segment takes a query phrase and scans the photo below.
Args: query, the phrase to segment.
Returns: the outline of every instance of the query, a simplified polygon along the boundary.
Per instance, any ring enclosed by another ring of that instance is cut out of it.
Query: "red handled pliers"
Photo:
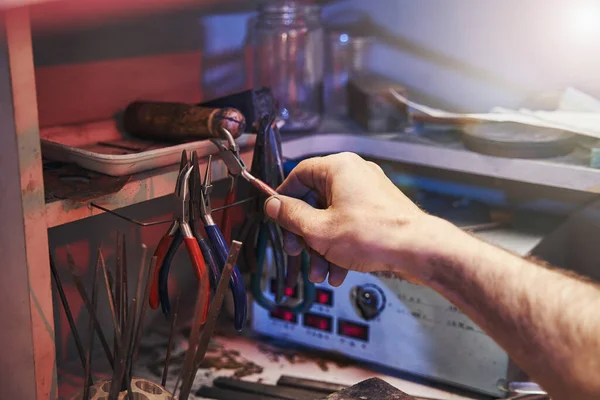
[[[150,308],[157,309],[160,303],[165,314],[169,315],[168,286],[168,276],[171,263],[175,254],[183,241],[189,254],[193,268],[200,283],[199,287],[203,295],[207,296],[205,315],[207,314],[210,297],[210,288],[207,270],[201,249],[189,223],[190,219],[190,197],[189,182],[193,167],[189,163],[186,150],[182,155],[179,172],[174,194],[175,202],[175,218],[165,235],[160,241],[154,254],[156,258],[156,266],[152,282],[149,302]]]

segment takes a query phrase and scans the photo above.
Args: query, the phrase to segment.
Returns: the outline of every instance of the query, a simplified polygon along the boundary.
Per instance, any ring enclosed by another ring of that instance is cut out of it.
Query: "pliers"
[[[248,179],[259,192],[240,232],[240,239],[245,243],[244,250],[244,258],[248,267],[253,271],[251,278],[251,288],[254,299],[262,307],[271,310],[282,305],[286,293],[285,274],[287,268],[288,274],[297,275],[288,277],[288,282],[296,282],[299,268],[294,268],[297,261],[301,262],[303,286],[303,296],[302,301],[290,306],[292,299],[285,300],[285,306],[295,313],[307,311],[313,304],[316,293],[315,287],[308,279],[308,273],[310,261],[308,253],[303,253],[300,260],[295,257],[287,257],[283,249],[283,241],[281,229],[273,222],[265,218],[262,206],[266,196],[270,196],[271,192],[263,190],[263,185],[270,187],[277,187],[283,182],[284,176],[281,146],[281,141],[274,117],[264,116],[260,121],[257,128],[257,136],[251,169],[252,173],[242,172],[242,177],[250,176],[255,179]],[[269,244],[272,250],[275,273],[275,303],[266,297],[261,288],[264,267]],[[260,182],[260,186],[253,183]]]
[[[229,251],[229,247],[219,227],[215,222],[212,216],[210,197],[210,193],[212,188],[211,181],[211,172],[212,158],[210,155],[205,175],[204,181],[200,186],[200,218],[204,225],[205,230],[212,246],[217,264],[221,270],[225,265]],[[243,279],[241,273],[235,265],[230,280],[230,287],[233,297],[235,310],[234,319],[234,325],[237,330],[241,330],[245,324],[247,319],[247,296]]]
[[[189,164],[186,150],[183,150],[178,177],[174,193],[175,205],[175,218],[165,235],[160,241],[154,254],[156,258],[156,266],[152,282],[149,303],[152,309],[156,309],[160,304],[165,315],[169,315],[170,309],[168,294],[168,275],[173,257],[184,241],[193,267],[200,284],[200,290],[204,291],[203,295],[208,297],[206,301],[208,307],[210,297],[209,285],[204,285],[209,281],[205,263],[201,249],[189,223],[190,213],[190,199],[189,180],[194,168]],[[207,306],[205,316],[209,310]]]

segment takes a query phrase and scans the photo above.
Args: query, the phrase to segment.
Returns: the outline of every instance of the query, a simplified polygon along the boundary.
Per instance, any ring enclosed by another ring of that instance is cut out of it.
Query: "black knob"
[[[355,303],[361,317],[367,321],[376,318],[383,310],[385,306],[385,296],[382,290],[374,285],[366,285],[362,286],[356,287],[355,292]]]

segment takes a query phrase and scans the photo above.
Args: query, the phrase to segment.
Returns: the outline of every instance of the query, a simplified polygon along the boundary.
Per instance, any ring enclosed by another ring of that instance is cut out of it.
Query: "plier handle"
[[[229,252],[229,246],[221,230],[212,217],[212,213],[210,195],[212,188],[211,179],[211,174],[212,156],[209,157],[207,168],[205,173],[204,182],[200,184],[200,217],[212,248],[219,270],[221,272],[226,263]],[[237,330],[241,330],[246,323],[248,310],[247,303],[247,296],[244,282],[241,274],[237,266],[234,266],[230,281],[230,287],[233,297],[235,310],[234,315],[234,325]]]
[[[160,241],[154,254],[157,264],[152,282],[149,301],[151,308],[156,309],[160,304],[164,314],[169,315],[170,307],[168,295],[168,276],[173,258],[180,246],[184,242],[197,278],[201,283],[207,280],[208,276],[205,263],[201,249],[192,231],[189,221],[190,214],[189,209],[190,202],[189,179],[194,167],[189,165],[186,151],[183,151],[174,195],[175,203],[174,209],[176,217],[167,232]],[[207,296],[207,307],[205,311],[205,318],[207,313],[210,296],[210,290],[202,294]]]

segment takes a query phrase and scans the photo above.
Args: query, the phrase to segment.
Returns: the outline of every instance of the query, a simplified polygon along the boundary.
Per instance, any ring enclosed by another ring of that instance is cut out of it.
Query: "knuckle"
[[[342,153],[338,153],[338,155],[341,161],[347,164],[354,163],[355,163],[362,160],[362,158],[355,153],[349,152],[340,152]]]
[[[376,163],[371,161],[367,161],[367,164],[376,171],[379,172],[383,173],[383,168],[382,170],[381,166]]]

